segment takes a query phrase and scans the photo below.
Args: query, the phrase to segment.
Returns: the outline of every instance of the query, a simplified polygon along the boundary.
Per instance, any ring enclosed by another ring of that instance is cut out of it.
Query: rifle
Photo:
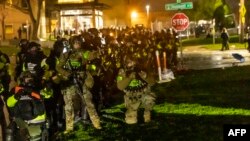
[[[73,67],[69,58],[68,59],[68,63],[70,68],[70,72],[71,70],[73,72],[72,76],[73,80],[73,82],[76,86],[76,87],[80,93],[77,93],[81,98],[84,102],[83,94],[83,90],[81,85],[83,85],[83,82],[80,82],[79,78],[80,79],[79,73],[78,75],[76,71],[74,71]]]
[[[84,82],[83,83],[84,78],[82,78],[81,77],[82,81],[80,81],[80,77],[78,73],[74,71],[73,67],[69,58],[69,57],[71,53],[70,52],[68,58],[67,62],[69,63],[70,70],[73,71],[73,76],[72,74],[73,82],[75,85],[78,91],[77,93],[79,97],[80,97],[82,101],[82,105],[83,105],[81,109],[81,114],[83,119],[86,120],[87,120],[88,115],[87,112],[86,104],[85,100],[83,96],[83,91],[82,86]]]

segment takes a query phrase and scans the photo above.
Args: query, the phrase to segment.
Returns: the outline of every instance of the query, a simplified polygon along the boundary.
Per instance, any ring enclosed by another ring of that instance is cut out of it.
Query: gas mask
[[[35,82],[34,79],[34,77],[32,73],[28,71],[24,71],[26,72],[22,72],[20,76],[19,81],[20,85],[29,87],[33,87]]]
[[[63,45],[63,53],[65,53],[71,50],[69,42],[67,40],[63,40],[65,41],[62,41]]]

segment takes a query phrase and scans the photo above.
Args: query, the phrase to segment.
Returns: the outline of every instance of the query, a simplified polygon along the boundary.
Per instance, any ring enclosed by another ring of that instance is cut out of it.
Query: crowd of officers
[[[155,84],[156,67],[155,51],[166,52],[168,69],[175,69],[177,66],[177,52],[179,44],[177,33],[171,29],[167,29],[153,33],[148,29],[141,27],[136,28],[114,29],[103,29],[99,30],[92,28],[84,32],[80,35],[75,35],[67,39],[58,36],[50,53],[46,56],[42,50],[40,44],[23,39],[19,43],[20,50],[16,56],[16,63],[14,71],[10,71],[9,66],[10,63],[9,58],[5,53],[0,52],[0,90],[2,98],[2,103],[6,103],[10,117],[10,121],[21,118],[26,121],[30,121],[46,119],[49,123],[50,134],[53,134],[58,131],[64,131],[64,133],[68,133],[74,130],[74,123],[78,121],[91,122],[95,129],[101,129],[100,111],[101,109],[112,105],[112,95],[115,95],[118,91],[124,93],[124,102],[127,110],[125,114],[125,122],[129,124],[137,123],[137,112],[140,107],[144,108],[144,122],[151,122],[151,111],[155,103],[156,96],[151,90],[151,86]],[[41,101],[45,104],[33,103],[29,104],[20,102],[27,95],[37,101]],[[9,86],[13,81],[16,82],[15,86]],[[42,112],[41,105],[44,105],[45,112]]]

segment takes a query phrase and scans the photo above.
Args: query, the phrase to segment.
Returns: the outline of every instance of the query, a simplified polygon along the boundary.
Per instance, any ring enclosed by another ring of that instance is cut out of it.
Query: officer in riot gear
[[[12,121],[9,127],[7,136],[9,141],[16,140],[18,140],[14,138],[18,137],[18,139],[23,140],[38,140],[42,138],[43,134],[43,130],[47,130],[45,124],[46,126],[46,117],[44,105],[41,97],[39,92],[34,84],[35,78],[34,80],[34,76],[31,72],[27,71],[23,71],[25,72],[22,72],[18,80],[18,85],[11,89],[11,94],[9,98],[7,100],[7,105],[9,108],[11,112],[10,113]],[[17,136],[17,133],[19,133],[19,136]],[[48,133],[47,136],[48,138]]]
[[[11,78],[9,73],[9,69],[10,61],[8,55],[0,51],[0,83],[2,86],[2,90],[1,95],[3,95],[6,99],[7,94],[8,96],[9,85]]]
[[[38,89],[41,89],[42,85],[42,77],[44,73],[44,71],[41,65],[42,61],[47,57],[41,50],[41,45],[35,42],[30,42],[27,49],[27,52],[24,57],[22,66],[22,71],[29,71],[34,74],[35,78],[35,84]]]
[[[9,70],[10,61],[8,55],[0,51],[0,118],[1,118],[0,122],[0,126],[2,131],[0,136],[4,138],[5,136],[5,130],[9,123],[8,110],[6,109],[5,102],[7,98],[9,95],[9,85],[11,78],[8,72]],[[0,139],[1,141],[1,137]]]
[[[22,71],[23,67],[23,63],[25,56],[27,52],[29,41],[26,39],[21,39],[19,43],[20,50],[17,54],[16,59],[15,76],[15,80],[17,80],[17,79],[20,75]]]
[[[48,57],[44,62],[42,66],[44,69],[43,82],[44,80],[44,86],[42,90],[42,93],[45,99],[45,104],[47,112],[51,119],[51,123],[52,129],[51,127],[52,132],[60,130],[63,130],[65,123],[64,108],[63,110],[64,104],[64,102],[63,97],[61,91],[60,81],[58,75],[58,73],[56,69],[56,65],[59,61],[60,56],[64,50],[64,52],[66,52],[70,49],[68,40],[64,38],[59,38],[54,44],[53,48],[50,53]]]
[[[64,98],[65,104],[66,124],[66,128],[65,132],[67,133],[73,131],[74,126],[73,128],[74,118],[75,118],[77,113],[74,113],[74,106],[73,108],[74,101],[74,97],[78,96],[79,97],[81,98],[82,102],[86,105],[87,111],[94,127],[97,129],[101,129],[100,120],[100,119],[97,113],[94,105],[92,101],[92,93],[91,95],[90,90],[92,87],[94,82],[93,81],[93,77],[86,70],[86,62],[89,60],[93,59],[94,54],[91,54],[93,53],[87,51],[83,51],[81,46],[82,44],[82,39],[80,36],[76,36],[71,39],[71,45],[72,49],[69,50],[61,55],[59,62],[56,67],[56,69],[58,72],[62,80],[61,82],[62,88],[62,93]]]
[[[125,114],[125,122],[128,124],[133,124],[137,123],[137,116],[138,110],[140,107],[144,108],[144,121],[146,122],[150,122],[151,120],[151,111],[155,103],[155,94],[151,91],[151,87],[152,85],[150,82],[146,72],[137,67],[138,65],[136,60],[133,55],[131,56],[126,56],[125,59],[124,63],[124,67],[120,69],[117,78],[117,87],[125,93],[124,98],[125,106],[127,110]]]

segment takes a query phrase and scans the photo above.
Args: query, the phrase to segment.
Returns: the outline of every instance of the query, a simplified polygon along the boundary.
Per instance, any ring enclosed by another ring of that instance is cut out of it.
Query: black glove
[[[20,99],[22,95],[25,95],[25,93],[24,89],[20,89],[16,94],[15,92],[14,98],[18,100]]]
[[[30,95],[32,93],[32,89],[30,88],[25,88],[23,91],[22,95]]]
[[[15,97],[20,98],[22,96],[26,95],[30,95],[32,93],[32,89],[26,88],[25,89],[21,89],[16,93],[14,97],[17,98]]]

